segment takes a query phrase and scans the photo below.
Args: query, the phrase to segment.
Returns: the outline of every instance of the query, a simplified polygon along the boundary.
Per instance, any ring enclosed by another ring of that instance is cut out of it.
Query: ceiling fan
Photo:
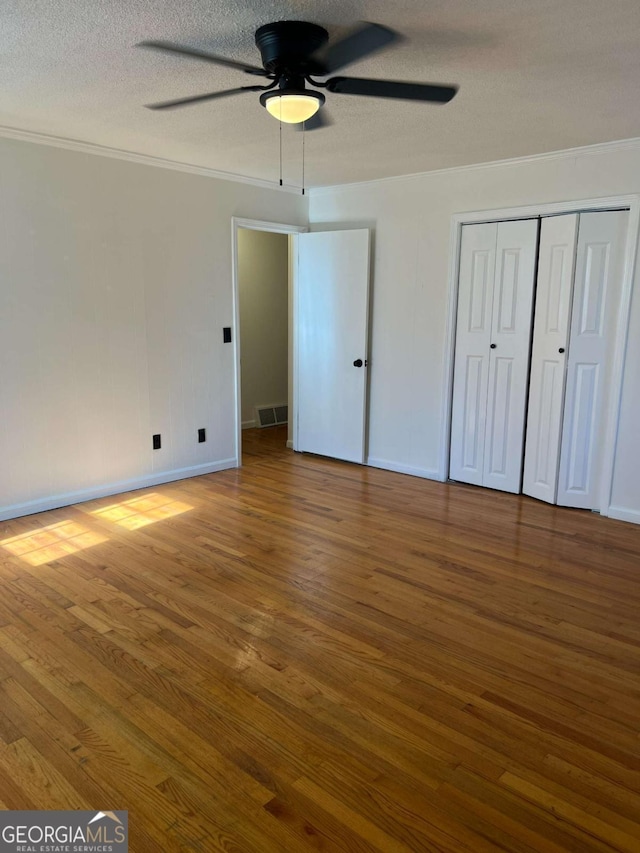
[[[328,76],[348,65],[401,40],[401,36],[389,28],[373,23],[362,23],[340,40],[330,45],[327,31],[317,24],[297,21],[280,21],[259,27],[255,34],[255,42],[261,53],[262,67],[251,65],[192,48],[161,41],[144,41],[137,46],[186,56],[233,68],[250,75],[267,78],[268,85],[251,85],[156,103],[148,104],[148,108],[156,110],[171,109],[248,92],[261,92],[260,102],[277,120],[293,124],[303,123],[306,130],[317,129],[331,123],[318,112],[326,99],[320,88],[332,93],[442,103],[450,101],[458,91],[456,86],[338,76]],[[315,88],[306,88],[305,82]]]

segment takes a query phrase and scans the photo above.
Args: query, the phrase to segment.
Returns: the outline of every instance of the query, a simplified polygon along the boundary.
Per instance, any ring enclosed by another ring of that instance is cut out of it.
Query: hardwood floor
[[[531,500],[462,486],[451,486],[286,451],[281,428],[245,434],[245,467],[0,524],[0,807],[23,809],[50,808],[128,809],[132,852],[152,851],[427,851],[437,853],[640,851],[640,528],[578,511],[557,509]]]

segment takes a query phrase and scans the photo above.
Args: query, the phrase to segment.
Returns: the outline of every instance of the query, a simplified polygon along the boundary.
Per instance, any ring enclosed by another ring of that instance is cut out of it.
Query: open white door
[[[366,393],[366,369],[368,352],[369,230],[302,233],[296,237],[298,256],[296,275],[296,365],[297,433],[294,449],[359,463],[365,462]]]
[[[555,503],[556,499],[565,385],[566,362],[569,345],[569,325],[578,225],[578,213],[542,219],[541,228],[533,343],[523,485],[523,493],[550,503]]]

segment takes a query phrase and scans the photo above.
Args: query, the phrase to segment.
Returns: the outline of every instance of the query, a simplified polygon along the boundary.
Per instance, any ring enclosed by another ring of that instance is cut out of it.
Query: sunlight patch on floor
[[[70,520],[66,520],[0,541],[0,546],[16,556],[35,566],[41,565],[107,541],[107,538],[90,530],[78,523]]]
[[[153,493],[126,500],[92,512],[95,517],[111,522],[130,530],[135,530],[154,523],[168,519],[193,509],[191,505],[171,499],[159,493]]]

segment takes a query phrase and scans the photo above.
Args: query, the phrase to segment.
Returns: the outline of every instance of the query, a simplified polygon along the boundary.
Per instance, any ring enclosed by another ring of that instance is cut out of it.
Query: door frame
[[[606,414],[600,486],[600,515],[608,516],[610,509],[618,428],[633,285],[640,237],[640,193],[609,197],[540,204],[489,210],[461,212],[451,216],[449,252],[448,303],[444,350],[444,389],[441,416],[442,425],[438,471],[439,479],[446,481],[449,475],[449,463],[455,342],[462,225],[518,219],[525,219],[603,210],[629,210],[629,215],[624,256],[620,300],[617,313],[615,344],[611,374],[612,404]]]
[[[291,236],[310,231],[308,226],[240,218],[234,216],[231,221],[232,255],[232,292],[233,306],[234,386],[235,408],[235,467],[241,467],[242,463],[241,449],[242,445],[241,388],[241,372],[240,368],[241,346],[240,311],[238,276],[238,232],[240,228],[251,230],[283,234]],[[291,371],[293,375],[293,399],[288,400],[290,421],[297,422],[297,403],[295,389],[296,369],[295,358],[291,358],[295,350],[295,314],[294,310],[295,284],[295,249],[289,252],[289,276],[288,323],[293,339],[289,343],[289,362],[292,366]]]

